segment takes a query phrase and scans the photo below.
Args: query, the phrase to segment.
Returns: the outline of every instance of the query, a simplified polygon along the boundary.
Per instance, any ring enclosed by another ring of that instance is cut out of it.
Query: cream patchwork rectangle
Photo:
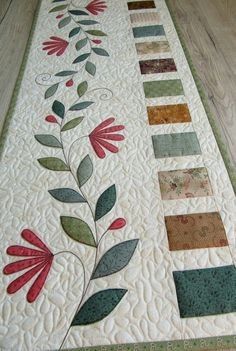
[[[136,24],[140,23],[141,24],[149,23],[160,24],[160,17],[158,12],[149,12],[145,13],[135,13],[130,15],[130,17],[131,23]]]

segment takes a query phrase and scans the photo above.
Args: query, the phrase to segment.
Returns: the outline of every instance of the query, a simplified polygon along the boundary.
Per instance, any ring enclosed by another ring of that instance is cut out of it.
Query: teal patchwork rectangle
[[[222,267],[179,271],[173,272],[176,289],[179,308],[181,318],[206,316],[209,315],[213,315],[236,312],[236,268],[232,265]]]
[[[151,98],[167,96],[173,96],[184,95],[184,92],[181,80],[179,79],[173,79],[175,80],[170,80],[152,81],[144,82],[143,84],[145,96],[147,98]]]
[[[154,150],[155,158],[176,157],[180,156],[197,155],[201,154],[201,150],[199,142],[197,136],[195,132],[188,132],[184,133],[176,133],[172,134],[154,135],[152,137],[152,141]]]
[[[137,27],[133,28],[133,32],[134,38],[146,37],[153,36],[160,36],[165,35],[165,33],[164,29],[162,25],[153,25],[149,26]]]

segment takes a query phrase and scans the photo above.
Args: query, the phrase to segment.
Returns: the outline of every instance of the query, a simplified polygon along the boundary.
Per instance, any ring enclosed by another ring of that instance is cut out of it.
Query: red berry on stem
[[[65,15],[63,14],[59,14],[61,15],[57,15],[56,18],[57,19],[59,19],[63,17]]]
[[[96,44],[100,44],[102,41],[98,39],[93,39],[92,42]]]
[[[49,115],[45,117],[45,120],[50,123],[58,123],[56,117],[52,115]]]
[[[115,230],[120,229],[126,225],[126,220],[123,218],[117,218],[116,220],[112,222],[108,229],[109,230]]]
[[[66,86],[69,87],[73,86],[74,82],[73,83],[73,79],[70,79],[70,80],[66,82]]]

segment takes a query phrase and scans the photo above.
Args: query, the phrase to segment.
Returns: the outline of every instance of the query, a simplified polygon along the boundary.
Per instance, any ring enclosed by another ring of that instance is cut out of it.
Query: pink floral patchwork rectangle
[[[185,169],[179,170],[167,171],[163,171],[158,173],[159,180],[162,199],[165,200],[170,200],[186,198],[212,196],[212,190],[207,170],[204,166],[200,168]]]

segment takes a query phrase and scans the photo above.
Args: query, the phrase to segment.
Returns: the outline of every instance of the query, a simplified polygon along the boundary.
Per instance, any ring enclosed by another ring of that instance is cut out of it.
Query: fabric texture
[[[147,98],[151,98],[167,96],[173,96],[184,95],[184,92],[181,80],[177,79],[176,80],[172,80],[152,81],[144,82],[143,84],[145,96]]]
[[[191,118],[189,110],[187,104],[174,104],[172,105],[152,106],[148,106],[147,108],[149,123],[151,125],[159,124],[180,123],[184,123],[191,122]]]

